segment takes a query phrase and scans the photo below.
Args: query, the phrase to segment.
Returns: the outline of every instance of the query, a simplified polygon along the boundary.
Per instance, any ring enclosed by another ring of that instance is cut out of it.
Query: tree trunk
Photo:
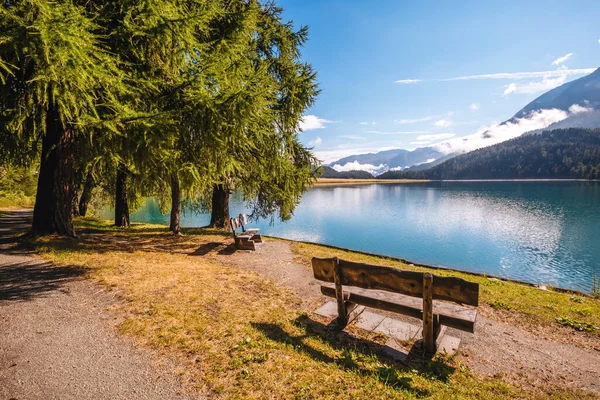
[[[119,165],[117,172],[116,187],[115,212],[115,225],[118,227],[130,227],[130,218],[128,205],[127,192],[127,177],[128,173],[124,165]]]
[[[181,206],[180,202],[181,198],[180,187],[179,179],[176,173],[173,173],[171,180],[171,198],[172,204],[170,218],[170,230],[175,234],[180,233],[180,212]]]
[[[84,185],[83,191],[80,198],[79,205],[79,214],[82,216],[86,216],[88,206],[92,196],[92,192],[95,186],[95,181],[93,177],[93,169],[91,169],[88,171]]]
[[[48,100],[49,104],[46,116],[46,132],[42,141],[42,151],[35,204],[34,208],[32,228],[33,233],[41,235],[56,233],[62,235],[75,236],[72,218],[72,203],[73,154],[75,139],[75,129],[70,126],[64,126],[53,98],[51,86],[48,90]]]
[[[223,228],[229,231],[230,225],[229,218],[229,191],[226,190],[224,184],[215,184],[213,187],[212,204],[212,208],[210,226],[218,228]]]
[[[80,189],[82,185],[83,173],[81,168],[75,172],[74,177],[72,188],[72,194],[71,207],[73,217],[77,217],[80,216],[79,207],[79,195]]]

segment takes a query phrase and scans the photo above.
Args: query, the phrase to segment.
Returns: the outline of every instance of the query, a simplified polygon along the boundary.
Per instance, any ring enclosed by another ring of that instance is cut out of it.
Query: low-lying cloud
[[[366,171],[374,175],[378,175],[388,170],[387,164],[381,164],[377,166],[370,164],[362,164],[357,161],[349,162],[343,165],[335,164],[332,168],[339,172],[344,172],[356,170]]]
[[[532,112],[525,117],[516,119],[500,124],[495,124],[487,127],[483,127],[474,134],[449,140],[432,146],[439,151],[447,154],[454,153],[463,153],[496,144],[519,136],[526,132],[545,128],[552,124],[563,120],[575,113],[568,112],[558,109],[545,109]],[[575,112],[580,112],[580,108],[574,108]]]

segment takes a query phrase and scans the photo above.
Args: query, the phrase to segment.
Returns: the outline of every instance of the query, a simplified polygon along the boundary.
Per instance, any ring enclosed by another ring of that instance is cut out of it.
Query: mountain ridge
[[[572,81],[563,84],[542,94],[526,105],[509,119],[499,125],[501,127],[510,123],[517,123],[524,118],[528,118],[536,112],[555,109],[566,112],[566,118],[542,128],[526,131],[521,135],[538,134],[549,130],[575,128],[595,128],[600,127],[600,67],[590,74]],[[374,153],[351,155],[328,164],[331,167],[343,167],[347,164],[356,162],[362,165],[350,166],[354,169],[358,169],[363,165],[368,164],[375,167],[375,171],[404,170],[423,170],[429,167],[433,167],[453,157],[464,153],[458,152],[448,153],[448,151],[443,152],[431,146],[411,150],[401,149],[395,149]],[[489,130],[481,133],[484,138],[488,135]]]

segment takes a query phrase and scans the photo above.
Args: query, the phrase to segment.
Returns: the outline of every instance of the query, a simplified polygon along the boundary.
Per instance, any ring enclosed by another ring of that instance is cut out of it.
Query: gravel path
[[[115,302],[112,296],[97,285],[81,278],[79,268],[56,268],[16,248],[11,238],[15,232],[28,229],[29,212],[13,212],[8,216],[0,217],[0,400],[101,399],[187,399],[198,398],[182,392],[180,384],[174,373],[174,365],[149,351],[136,348],[128,340],[118,337],[115,332],[116,317],[104,310]]]

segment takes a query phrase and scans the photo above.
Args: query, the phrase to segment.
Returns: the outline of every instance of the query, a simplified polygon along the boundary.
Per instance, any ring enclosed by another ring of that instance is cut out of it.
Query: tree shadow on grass
[[[268,323],[251,323],[253,327],[264,334],[271,340],[289,345],[301,352],[320,362],[335,364],[347,371],[352,371],[361,375],[375,377],[383,383],[398,390],[406,390],[412,392],[418,397],[424,397],[432,395],[429,391],[414,386],[411,377],[401,376],[404,372],[411,372],[416,371],[430,379],[446,383],[454,372],[455,368],[442,361],[438,361],[425,356],[418,346],[413,346],[406,363],[397,363],[384,353],[386,346],[342,332],[333,324],[325,325],[310,318],[305,314],[293,320],[293,324],[303,329],[305,333],[297,336],[290,335],[281,325]],[[342,352],[341,357],[334,358],[311,346],[305,339],[317,337],[335,349]],[[358,364],[351,352],[366,357],[374,357],[381,362],[375,370],[366,368]]]
[[[26,301],[38,296],[60,289],[65,283],[83,275],[85,269],[78,267],[53,267],[51,263],[47,262],[39,262],[35,263],[27,262],[15,263],[0,265],[0,301],[4,300],[13,301]]]

